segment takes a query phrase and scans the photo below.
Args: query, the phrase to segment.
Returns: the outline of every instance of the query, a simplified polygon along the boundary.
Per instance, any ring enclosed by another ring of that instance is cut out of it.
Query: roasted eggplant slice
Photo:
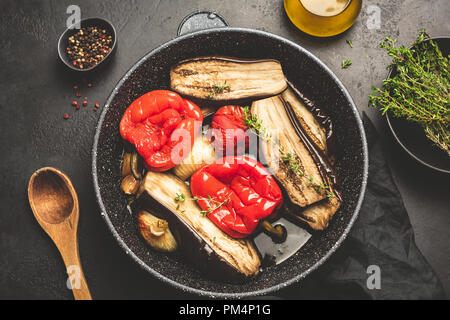
[[[172,174],[166,173],[148,172],[145,176],[139,201],[141,207],[153,207],[152,212],[163,214],[163,219],[167,220],[180,239],[177,239],[181,252],[193,263],[202,270],[216,278],[239,281],[257,275],[261,262],[258,254],[251,240],[237,240],[230,237],[221,230],[210,220],[202,214],[201,210],[191,195],[189,186]]]
[[[335,156],[337,151],[336,140],[335,138],[333,122],[331,118],[324,109],[317,105],[316,102],[307,97],[307,96],[296,88],[294,84],[286,80],[288,84],[289,88],[288,94],[294,99],[299,102],[313,115],[315,120],[320,124],[321,131],[325,132],[326,140],[326,151],[325,155],[328,156],[329,161],[334,164]],[[283,94],[283,97],[286,102],[288,102],[288,95]],[[323,137],[321,138],[318,137],[323,145]],[[314,125],[316,123],[310,122]],[[311,128],[310,124],[307,125]],[[306,127],[305,130],[309,130]],[[318,146],[320,150],[320,145],[318,145]]]
[[[328,177],[327,198],[306,208],[301,212],[294,210],[292,213],[290,209],[288,213],[290,217],[305,223],[314,230],[319,231],[325,230],[328,226],[331,220],[336,213],[342,205],[342,195],[340,191],[336,189],[330,178]]]
[[[315,186],[320,185],[326,185],[316,163],[308,150],[307,146],[302,142],[289,118],[284,106],[281,96],[276,96],[267,99],[255,101],[251,108],[252,115],[257,117],[266,131],[267,135],[274,137],[278,137],[278,145],[273,146],[271,142],[263,143],[262,149],[265,159],[276,178],[285,189],[290,199],[294,204],[305,207],[322,200],[326,198],[326,193],[324,189],[320,189]]]
[[[283,92],[281,96],[285,103],[289,104],[292,107],[299,122],[302,126],[305,132],[308,136],[314,143],[323,153],[327,154],[327,137],[325,128],[322,127],[311,112],[307,108],[298,98],[295,94],[291,89],[287,89],[287,90]]]
[[[281,65],[278,61],[269,59],[263,60],[246,60],[234,58],[222,57],[201,57],[182,61],[171,68],[170,76],[171,78],[171,89],[183,95],[191,98],[222,101],[233,101],[249,99],[258,99],[279,94],[287,88],[287,83]]]
[[[268,142],[263,144],[263,151],[266,158],[271,159],[278,155],[279,159],[280,170],[276,171],[275,175],[284,187],[292,202],[305,208],[301,213],[295,212],[295,218],[306,223],[314,230],[323,230],[327,228],[330,221],[342,204],[342,198],[340,192],[336,188],[337,180],[333,170],[327,160],[327,138],[325,128],[321,126],[312,113],[304,105],[292,91],[288,89],[282,95],[255,102],[252,107],[252,112],[260,121],[269,134],[278,133],[280,148],[271,148]],[[299,179],[303,184],[295,185]],[[275,130],[279,127],[283,128],[280,132]]]
[[[334,196],[329,199],[324,200],[309,207],[304,210],[301,215],[303,219],[312,229],[321,231],[326,229],[328,227],[329,223],[335,214],[339,209],[342,203],[340,199],[336,196]]]

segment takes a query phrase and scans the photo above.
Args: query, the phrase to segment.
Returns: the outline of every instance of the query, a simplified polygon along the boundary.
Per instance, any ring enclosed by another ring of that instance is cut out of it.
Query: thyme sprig
[[[231,198],[229,197],[225,199],[225,200],[221,202],[213,199],[209,196],[208,197],[209,202],[213,202],[214,206],[208,206],[207,210],[203,210],[200,212],[204,215],[202,216],[206,216],[210,214],[216,210],[224,206],[224,205],[228,205],[231,201]]]
[[[395,71],[395,75],[389,79],[383,81],[382,88],[372,87],[373,91],[369,97],[369,105],[380,109],[384,116],[388,111],[394,116],[416,123],[423,127],[426,135],[433,143],[443,150],[450,156],[450,68],[448,57],[443,56],[436,43],[430,39],[428,34],[422,30],[410,49],[403,46],[396,47],[396,39],[386,37],[380,46],[386,50],[388,55],[392,57],[394,61],[387,67]]]
[[[195,201],[199,201],[202,200],[208,203],[208,204],[212,202],[214,206],[208,206],[207,210],[202,210],[201,213],[204,216],[206,216],[218,209],[230,203],[231,202],[231,198],[229,197],[225,198],[225,200],[221,202],[213,199],[211,196],[205,197],[197,197],[187,198],[182,192],[181,194],[177,193],[176,194],[175,198],[174,196],[174,201],[178,203],[183,201],[183,203],[187,200]]]
[[[248,106],[244,107],[244,112],[243,116],[244,120],[244,123],[252,132],[254,134],[262,139],[267,142],[271,142],[272,140],[272,134],[268,132],[266,128],[264,127],[263,126],[262,121],[258,119],[257,115],[252,115]]]
[[[342,68],[345,69],[346,69],[352,65],[352,61],[350,59],[346,59],[342,61]]]
[[[290,152],[286,153],[284,150],[284,148],[280,148],[281,160],[286,164],[287,164],[289,170],[294,173],[301,177],[305,177],[305,173],[302,167],[301,168],[301,163],[297,156]]]
[[[209,99],[214,99],[218,93],[219,94],[220,94],[226,91],[228,91],[228,93],[231,89],[231,86],[227,84],[226,80],[224,83],[220,85],[214,84],[212,87],[211,92],[206,95],[206,98]]]
[[[175,202],[185,202],[186,200],[186,196],[183,194],[181,194],[177,193],[175,199],[174,197]]]

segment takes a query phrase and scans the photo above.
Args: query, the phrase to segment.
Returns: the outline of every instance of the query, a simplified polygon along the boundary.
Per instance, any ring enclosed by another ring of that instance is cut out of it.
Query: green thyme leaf
[[[177,193],[175,199],[174,197],[175,202],[185,202],[186,200],[186,198],[184,194],[181,194]]]
[[[201,213],[204,216],[208,216],[206,215],[210,214],[216,210],[231,202],[231,198],[229,197],[227,198],[223,201],[222,202],[212,199],[212,196],[208,195],[207,198],[202,198],[200,199],[205,201],[207,200],[211,201],[216,205],[212,206],[208,206],[207,210],[202,210]]]
[[[352,65],[352,61],[349,59],[345,59],[347,60],[343,60],[342,63],[342,68],[345,69]]]
[[[219,94],[220,94],[226,91],[228,91],[228,93],[231,89],[231,86],[227,84],[226,80],[223,84],[219,85],[216,84],[212,85],[212,87],[211,92],[206,95],[206,98],[209,99],[214,99],[218,93]]]

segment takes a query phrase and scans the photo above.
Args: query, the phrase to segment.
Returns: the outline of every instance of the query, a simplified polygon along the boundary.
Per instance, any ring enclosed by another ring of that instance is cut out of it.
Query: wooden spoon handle
[[[92,298],[88,287],[87,284],[81,265],[79,265],[79,287],[77,288],[72,288],[72,290],[75,300],[92,300]]]
[[[68,281],[71,285],[75,300],[92,300],[92,299],[84,274],[81,264],[79,254],[78,245],[77,241],[70,241],[68,242],[64,242],[63,246],[58,248],[61,254],[67,269],[68,277],[69,275]]]

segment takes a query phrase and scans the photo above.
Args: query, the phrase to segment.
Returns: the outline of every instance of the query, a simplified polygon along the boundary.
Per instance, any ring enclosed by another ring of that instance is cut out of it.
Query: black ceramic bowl
[[[434,170],[446,173],[450,173],[450,158],[444,151],[433,145],[431,141],[426,136],[423,129],[419,125],[407,121],[401,118],[392,117],[388,112],[386,116],[388,124],[395,139],[404,150],[414,159],[420,163]],[[448,56],[450,53],[450,37],[437,37],[431,39],[438,45],[444,56]],[[389,73],[389,78],[395,77],[395,69]]]
[[[72,26],[65,30],[61,36],[58,42],[58,53],[61,61],[71,69],[75,71],[82,72],[87,72],[92,70],[98,67],[103,64],[115,53],[117,40],[117,34],[115,29],[113,25],[107,20],[100,18],[96,18],[94,17],[81,20],[80,24],[81,28],[89,27],[93,26],[101,28],[106,30],[108,34],[112,35],[113,44],[109,53],[105,57],[102,61],[90,68],[81,69],[74,67],[70,61],[66,51],[67,46],[69,37],[70,37],[79,31],[79,29],[75,29]]]
[[[104,218],[114,236],[130,257],[151,274],[164,281],[182,290],[210,297],[237,298],[266,294],[291,284],[304,278],[328,259],[344,240],[356,218],[362,202],[367,180],[368,166],[368,153],[364,131],[358,111],[346,89],[333,73],[319,60],[306,50],[292,42],[265,32],[247,29],[233,28],[222,28],[196,32],[177,38],[151,52],[134,65],[118,84],[107,101],[97,128],[93,150],[93,178],[99,204]],[[336,169],[342,185],[344,202],[341,208],[326,231],[314,235],[306,245],[290,258],[279,265],[267,268],[255,279],[249,282],[240,284],[231,284],[212,281],[183,260],[152,251],[138,235],[135,218],[127,210],[125,198],[120,189],[121,176],[120,163],[123,145],[119,132],[119,122],[127,107],[137,98],[143,94],[152,90],[168,88],[170,67],[182,59],[208,55],[220,55],[244,58],[274,58],[281,62],[287,78],[325,109],[333,119],[338,144],[340,148]]]

